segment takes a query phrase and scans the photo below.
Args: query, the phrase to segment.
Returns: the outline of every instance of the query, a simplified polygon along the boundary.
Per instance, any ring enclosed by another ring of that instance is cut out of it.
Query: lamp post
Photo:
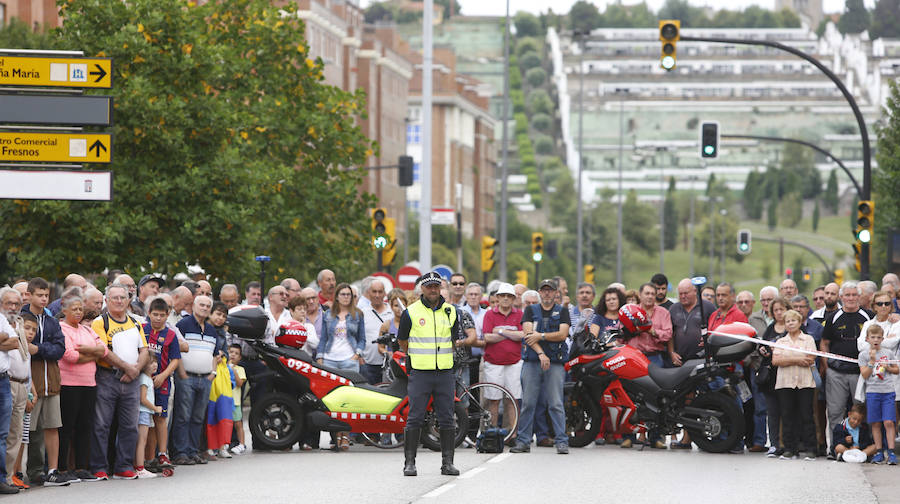
[[[500,207],[499,254],[499,262],[498,273],[500,280],[506,281],[507,277],[507,213],[508,185],[507,181],[508,175],[508,136],[509,102],[509,33],[510,29],[509,0],[506,0],[506,7],[505,25],[504,34],[504,76],[503,80],[504,94],[502,109],[501,184]]]
[[[579,31],[572,34],[579,36],[581,41],[580,48],[579,71],[580,80],[579,99],[579,140],[577,194],[577,216],[576,221],[577,233],[576,256],[576,272],[579,283],[583,278],[583,247],[582,243],[583,239],[583,215],[582,184],[584,162],[583,125],[584,108],[583,104],[584,90],[584,54],[586,46],[584,39],[584,31]]]
[[[616,88],[615,93],[620,95],[619,128],[619,149],[618,172],[618,190],[617,213],[617,250],[616,273],[616,281],[621,283],[623,276],[623,266],[622,262],[623,256],[622,244],[623,236],[623,199],[624,199],[622,178],[623,162],[624,126],[624,97],[628,92],[628,88]]]

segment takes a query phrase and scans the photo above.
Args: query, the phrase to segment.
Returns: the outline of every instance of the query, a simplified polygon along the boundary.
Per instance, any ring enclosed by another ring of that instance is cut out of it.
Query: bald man
[[[226,284],[220,289],[219,300],[224,303],[229,310],[240,304],[240,298],[237,286],[233,284]]]
[[[63,291],[65,291],[72,287],[79,287],[83,291],[88,287],[88,283],[84,277],[78,274],[72,273],[64,278]],[[47,306],[50,311],[55,317],[61,310],[61,305],[62,299],[58,298]]]
[[[792,279],[789,278],[782,281],[779,291],[780,295],[787,300],[791,299],[799,293],[799,291],[796,282]]]
[[[212,298],[212,289],[211,285],[208,281],[204,280],[197,281],[198,287],[195,297],[200,295]]]
[[[192,305],[194,300],[194,296],[188,288],[182,285],[173,290],[171,294],[173,303],[173,308],[168,320],[172,325],[176,325],[183,317],[191,315]]]
[[[336,283],[336,278],[334,272],[328,269],[322,269],[317,276],[317,284],[319,287],[319,291],[318,296],[320,305],[324,308],[331,309],[334,299]]]
[[[296,279],[292,278],[287,278],[282,281],[280,285],[286,290],[287,296],[287,302],[289,302],[293,299],[299,296],[302,289],[301,285]]]

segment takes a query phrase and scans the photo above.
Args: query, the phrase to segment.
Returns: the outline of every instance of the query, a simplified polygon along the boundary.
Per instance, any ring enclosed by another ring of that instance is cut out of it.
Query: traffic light
[[[410,156],[403,155],[398,158],[399,171],[398,180],[398,185],[402,187],[408,187],[413,185],[413,158]]]
[[[712,122],[703,122],[700,129],[700,152],[701,158],[717,158],[718,154],[719,134],[719,123],[714,121]]]
[[[811,268],[803,268],[802,273],[802,280],[805,282],[809,282],[811,279],[811,272],[812,274]]]
[[[516,273],[516,283],[528,286],[528,274],[527,270],[517,270]]]
[[[481,261],[481,271],[485,273],[489,272],[493,267],[495,262],[494,259],[495,252],[494,248],[498,241],[495,238],[488,236],[482,236]]]
[[[680,37],[680,20],[659,20],[659,39],[662,44],[661,48],[660,65],[663,69],[670,71],[674,69],[676,65],[676,45]]]
[[[837,269],[833,271],[834,278],[834,282],[838,284],[840,287],[844,281],[844,271],[841,269]]]
[[[386,217],[386,212],[384,208],[376,208],[372,210],[372,215],[373,245],[376,250],[383,250],[390,244],[386,233],[386,225],[385,221]]]
[[[874,224],[874,202],[870,200],[862,200],[858,202],[857,225],[856,236],[858,241],[862,243],[870,243]]]
[[[792,268],[786,268],[785,271],[785,278],[789,279],[793,279],[793,272]]]
[[[539,232],[534,232],[536,233],[532,233],[532,258],[534,262],[541,262],[543,258],[544,244],[543,233]]]
[[[595,267],[592,265],[584,265],[584,281],[588,283],[592,284],[594,283],[594,279]]]
[[[748,229],[740,229],[737,234],[737,250],[738,254],[745,255],[749,254],[752,250],[751,239],[751,231]]]
[[[396,237],[396,222],[394,218],[387,217],[384,219],[385,235],[388,241],[387,247],[383,249],[382,256],[382,266],[391,266],[396,255],[397,250],[396,245],[397,242]]]

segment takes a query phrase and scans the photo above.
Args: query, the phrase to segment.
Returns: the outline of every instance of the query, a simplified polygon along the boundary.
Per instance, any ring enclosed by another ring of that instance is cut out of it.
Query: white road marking
[[[467,479],[472,477],[485,470],[487,469],[484,467],[476,467],[466,472],[459,476],[459,479]]]
[[[509,452],[505,452],[494,457],[487,462],[493,463],[497,463],[500,462],[504,460],[512,455],[513,454]]]
[[[446,492],[455,487],[455,483],[447,483],[423,495],[423,498],[431,498],[436,497]]]

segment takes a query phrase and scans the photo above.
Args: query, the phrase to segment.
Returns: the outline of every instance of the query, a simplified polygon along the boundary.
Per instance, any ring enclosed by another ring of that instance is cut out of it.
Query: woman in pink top
[[[96,360],[105,356],[108,350],[93,330],[81,324],[84,312],[84,302],[80,296],[71,296],[62,301],[62,311],[64,318],[60,324],[65,339],[66,349],[59,363],[61,379],[60,405],[62,421],[59,438],[60,469],[72,471],[73,475],[85,481],[94,479],[88,470],[90,440],[95,412],[96,390],[95,374],[96,370]],[[73,445],[75,466],[69,467],[68,449],[70,441]]]

